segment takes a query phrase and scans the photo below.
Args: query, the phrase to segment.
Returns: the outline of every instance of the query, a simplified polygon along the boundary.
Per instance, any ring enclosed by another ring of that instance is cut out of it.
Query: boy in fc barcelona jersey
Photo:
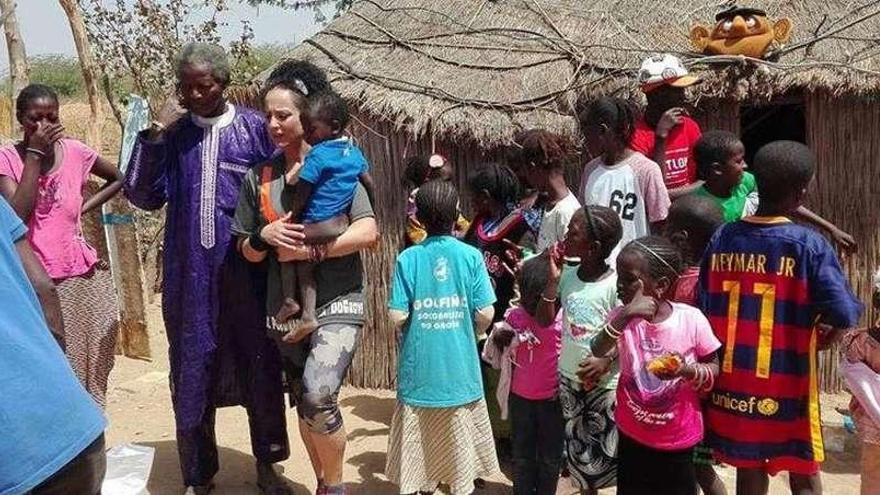
[[[722,227],[712,239],[704,255],[701,271],[701,305],[721,343],[721,372],[710,397],[708,415],[709,441],[719,459],[737,467],[737,493],[766,494],[770,475],[788,470],[792,494],[820,494],[819,463],[825,459],[819,414],[816,351],[831,340],[838,331],[856,326],[863,309],[843,274],[832,246],[817,232],[791,222],[788,218],[802,203],[814,173],[815,158],[804,144],[781,140],[763,147],[755,157],[754,172],[761,199],[756,215]]]

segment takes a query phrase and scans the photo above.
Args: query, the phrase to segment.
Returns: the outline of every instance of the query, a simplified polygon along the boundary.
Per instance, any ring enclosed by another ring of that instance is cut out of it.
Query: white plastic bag
[[[108,450],[106,454],[107,460],[107,468],[102,488],[102,495],[148,495],[147,487],[154,456],[154,448],[135,444],[128,443],[115,446]]]
[[[880,376],[870,368],[863,362],[850,362],[846,359],[842,359],[840,363],[840,372],[845,380],[850,392],[858,401],[861,406],[876,425],[880,425]]]

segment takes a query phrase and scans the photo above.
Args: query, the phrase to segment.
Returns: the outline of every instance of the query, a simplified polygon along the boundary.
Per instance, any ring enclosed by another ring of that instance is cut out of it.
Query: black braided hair
[[[759,149],[754,158],[753,171],[762,202],[767,201],[774,203],[787,199],[809,185],[814,173],[816,161],[815,156],[807,146],[801,143],[793,141],[777,141],[768,144]]]
[[[307,104],[309,116],[314,120],[330,124],[336,121],[342,131],[347,126],[350,120],[350,115],[347,104],[343,98],[337,93],[331,89],[328,89],[309,96]]]
[[[697,171],[700,179],[705,180],[709,177],[713,164],[722,164],[731,158],[737,147],[741,142],[738,136],[732,132],[720,130],[710,130],[703,134],[694,147],[694,154],[697,165]]]
[[[419,188],[415,198],[416,208],[416,216],[429,235],[442,235],[451,233],[459,214],[459,198],[457,190],[450,182],[436,180],[428,182]]]
[[[549,254],[544,252],[525,261],[520,269],[518,280],[521,303],[529,313],[533,315],[536,311],[538,301],[547,285],[549,277]]]
[[[675,200],[670,207],[666,221],[666,231],[672,233],[683,231],[687,232],[690,253],[682,253],[687,258],[699,258],[715,232],[724,222],[723,212],[715,201],[707,197],[694,194],[690,194]],[[686,259],[688,263],[696,260]]]
[[[635,124],[638,117],[638,110],[635,104],[630,100],[617,97],[605,96],[592,100],[579,100],[576,105],[576,114],[579,125],[582,131],[590,125],[606,125],[621,142],[628,144],[631,140],[635,130]]]
[[[306,104],[306,97],[332,89],[324,71],[311,62],[300,60],[285,60],[274,68],[265,82],[262,89],[261,100],[265,99],[266,94],[273,89],[282,88],[290,91],[299,96],[297,100],[297,105],[300,111],[305,110]],[[296,81],[300,81],[309,94],[304,94],[301,87]]]
[[[586,224],[585,231],[589,233],[591,240],[600,242],[601,248],[601,254],[603,260],[608,258],[620,241],[622,237],[622,224],[619,217],[616,212],[610,208],[596,205],[589,205],[582,208]]]
[[[430,172],[429,157],[426,155],[416,155],[407,158],[405,161],[404,176],[404,182],[405,186],[413,188],[418,187],[426,182]]]
[[[507,166],[492,162],[478,167],[469,174],[467,183],[470,190],[476,193],[485,190],[493,200],[503,205],[515,203],[519,199],[520,189],[520,183],[515,173]]]
[[[20,121],[32,102],[39,99],[46,99],[53,100],[57,105],[59,101],[57,94],[51,87],[41,84],[30,84],[21,90],[16,99],[16,118]]]
[[[518,150],[514,159],[518,164],[525,165],[533,164],[545,170],[559,170],[564,169],[566,159],[570,153],[568,142],[561,136],[542,129],[529,129],[518,133],[513,139]]]
[[[625,246],[622,252],[636,251],[646,261],[650,276],[656,280],[666,278],[670,284],[675,283],[683,269],[683,258],[678,248],[667,239],[659,236],[647,236],[632,241]]]

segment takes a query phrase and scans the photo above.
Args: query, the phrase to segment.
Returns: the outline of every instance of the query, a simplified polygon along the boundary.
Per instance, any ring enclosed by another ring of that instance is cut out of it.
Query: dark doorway
[[[755,153],[764,145],[777,140],[789,140],[806,143],[806,127],[805,108],[800,98],[787,98],[764,105],[741,106],[741,138],[745,146],[747,163],[752,163]]]

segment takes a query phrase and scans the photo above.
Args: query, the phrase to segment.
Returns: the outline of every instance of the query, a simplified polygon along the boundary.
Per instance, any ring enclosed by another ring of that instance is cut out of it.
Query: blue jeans
[[[512,441],[514,495],[542,495],[555,493],[561,468],[564,437],[564,424],[560,402],[557,398],[546,400],[529,400],[511,393],[509,397],[509,411]]]

